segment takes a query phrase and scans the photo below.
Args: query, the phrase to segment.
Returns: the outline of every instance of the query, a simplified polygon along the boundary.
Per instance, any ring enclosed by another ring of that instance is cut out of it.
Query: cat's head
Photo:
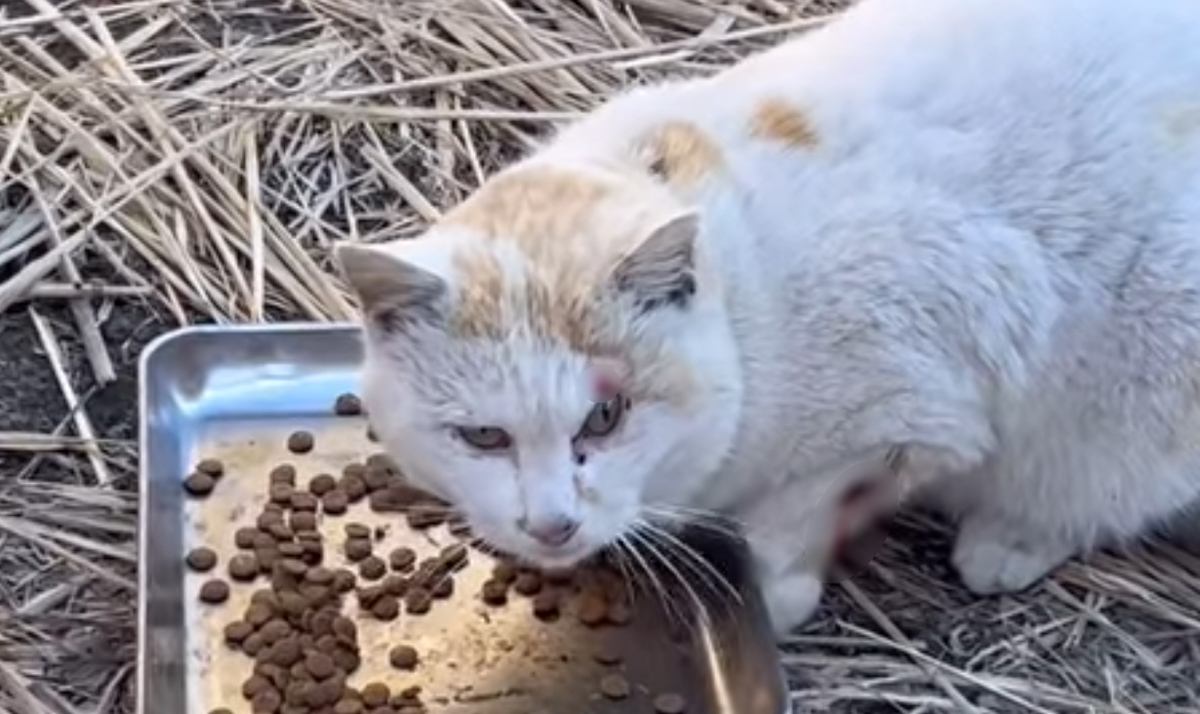
[[[685,500],[713,474],[733,438],[740,403],[737,358],[723,309],[722,289],[699,239],[700,216],[650,179],[602,168],[525,164],[497,176],[420,238],[379,247],[343,245],[337,257],[361,304],[367,344],[363,394],[376,433],[409,476],[463,509],[478,534],[502,549],[546,566],[571,564],[627,532],[650,504]]]

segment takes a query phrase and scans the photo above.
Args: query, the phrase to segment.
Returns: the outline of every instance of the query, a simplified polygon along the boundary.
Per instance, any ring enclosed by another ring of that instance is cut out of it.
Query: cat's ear
[[[341,244],[336,248],[336,259],[346,280],[357,296],[365,319],[372,325],[388,333],[401,332],[407,327],[421,322],[437,324],[443,320],[446,314],[449,289],[445,281],[440,277],[384,250],[363,245]]]
[[[695,248],[699,227],[698,215],[690,212],[675,217],[656,227],[635,249],[620,260],[612,274],[613,284],[618,291],[631,296],[639,310],[643,312],[666,306],[687,307],[696,293],[695,262]]]

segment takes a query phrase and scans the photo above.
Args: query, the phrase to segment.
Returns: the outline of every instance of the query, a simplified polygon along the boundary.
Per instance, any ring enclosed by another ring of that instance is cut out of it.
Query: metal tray
[[[239,686],[251,671],[252,659],[223,645],[222,627],[241,613],[252,591],[263,584],[233,584],[229,602],[216,608],[199,604],[196,593],[205,577],[185,572],[182,556],[193,546],[206,544],[220,554],[219,574],[233,551],[233,531],[252,522],[265,499],[266,472],[284,459],[297,465],[302,480],[322,471],[337,473],[344,464],[378,450],[367,440],[364,420],[331,415],[335,395],[355,390],[361,351],[358,330],[352,326],[286,325],[276,326],[190,328],[167,335],[147,349],[141,364],[141,488],[138,713],[145,714],[203,714],[221,705],[238,714],[249,711]],[[566,616],[554,623],[540,623],[516,597],[505,608],[488,608],[478,599],[479,586],[491,570],[486,557],[473,552],[470,566],[457,576],[456,594],[424,617],[404,616],[390,623],[359,619],[363,666],[348,682],[356,687],[380,678],[396,689],[420,683],[430,713],[496,714],[652,712],[651,695],[673,690],[687,696],[690,714],[781,714],[789,709],[779,660],[741,542],[700,529],[685,535],[740,592],[741,604],[698,586],[707,614],[682,628],[663,611],[657,598],[638,597],[632,626],[589,630]],[[366,508],[365,503],[321,524],[334,565],[340,565],[341,524],[352,520],[389,526],[382,553],[403,543],[427,552],[453,539],[441,526],[426,537]],[[623,672],[633,687],[632,697],[613,703],[596,695],[603,668],[588,655],[601,639],[624,652]],[[186,499],[180,484],[191,465],[207,455],[223,459],[227,472],[209,498]],[[422,653],[422,665],[411,674],[389,669],[386,652],[397,641],[413,642]],[[304,457],[286,453],[285,436],[300,426],[316,434],[317,447]],[[347,598],[347,614],[357,606]]]

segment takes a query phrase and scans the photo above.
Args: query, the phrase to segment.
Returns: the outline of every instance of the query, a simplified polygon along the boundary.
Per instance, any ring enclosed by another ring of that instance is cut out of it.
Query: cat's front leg
[[[1020,591],[1030,586],[1074,554],[1076,547],[1027,524],[1021,524],[984,511],[969,513],[962,521],[952,556],[953,562],[964,584],[973,592],[981,595]]]
[[[792,631],[811,617],[819,605],[824,585],[822,579],[814,572],[801,569],[793,569],[761,578],[764,600],[774,633],[778,640],[785,640]]]
[[[798,626],[808,620],[818,607],[823,589],[823,577],[830,547],[831,518],[794,514],[789,518],[776,512],[778,503],[788,503],[791,499],[782,499],[760,507],[746,522],[755,524],[746,532],[766,607],[776,636],[782,640]]]

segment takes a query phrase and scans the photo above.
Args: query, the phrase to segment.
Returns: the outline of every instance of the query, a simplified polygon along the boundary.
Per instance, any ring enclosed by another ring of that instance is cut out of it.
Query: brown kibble
[[[336,670],[335,664],[332,658],[326,653],[318,651],[308,652],[305,658],[305,665],[308,671],[317,679],[321,680],[326,679],[334,674]]]
[[[410,585],[408,578],[397,574],[392,574],[385,577],[382,582],[382,587],[385,592],[394,596],[401,597],[405,595]]]
[[[343,646],[339,646],[332,654],[335,663],[339,669],[348,674],[355,672],[361,666],[361,660],[356,650]]]
[[[264,510],[257,518],[256,523],[258,529],[264,533],[269,533],[273,527],[277,524],[283,523],[283,516],[281,512],[275,511],[268,511]]]
[[[399,468],[395,461],[387,454],[383,452],[377,452],[368,456],[364,464],[368,469],[373,468],[387,472],[390,474],[395,474],[399,473]]]
[[[447,575],[438,580],[431,590],[432,597],[436,599],[448,599],[453,595],[454,589],[454,579]]]
[[[303,646],[298,637],[288,637],[277,642],[271,647],[270,658],[273,663],[283,667],[291,667],[301,661],[303,657]]]
[[[282,702],[282,698],[278,691],[271,687],[268,687],[254,696],[251,705],[253,714],[273,714],[278,711]]]
[[[372,552],[372,541],[368,538],[361,538],[353,537],[346,540],[344,548],[345,554],[348,560],[352,562],[359,562],[370,556]]]
[[[368,464],[362,476],[363,480],[368,492],[375,492],[388,487],[391,478],[391,474],[387,469]]]
[[[536,595],[542,589],[542,580],[540,575],[534,572],[521,572],[513,584],[513,589],[521,595],[530,596]]]
[[[203,473],[215,479],[220,478],[224,473],[224,464],[219,459],[213,458],[205,458],[198,462],[195,467],[195,472]]]
[[[306,531],[315,531],[317,528],[317,518],[315,513],[310,511],[293,512],[290,516],[290,525],[292,530],[297,532]]]
[[[230,590],[229,586],[225,581],[218,579],[211,579],[203,584],[199,591],[199,599],[203,602],[210,604],[218,604],[227,600],[229,596]]]
[[[361,587],[357,592],[358,601],[361,609],[368,609],[383,596],[388,592],[380,585]]]
[[[398,669],[407,670],[411,670],[415,668],[419,660],[419,656],[417,651],[413,646],[401,644],[392,648],[389,653],[389,660],[392,666]]]
[[[201,546],[194,549],[189,552],[185,559],[186,564],[193,570],[197,572],[206,572],[210,570],[217,564],[218,558],[217,553],[210,548]]]
[[[232,711],[230,709],[223,707],[210,710],[209,714],[232,714]]]
[[[406,518],[409,527],[413,529],[420,530],[431,528],[444,523],[447,517],[444,507],[436,505],[418,505],[410,508],[407,513]]]
[[[336,398],[334,406],[334,413],[339,416],[357,416],[362,414],[362,403],[359,397],[352,393],[343,393]]]
[[[236,547],[243,549],[251,549],[254,545],[256,536],[260,535],[260,531],[256,528],[246,527],[238,529],[235,533],[234,540]]]
[[[349,645],[354,645],[357,641],[357,627],[353,620],[347,617],[338,614],[334,619],[331,625],[331,630],[339,642]]]
[[[291,626],[285,621],[275,617],[260,628],[259,633],[263,638],[265,643],[272,645],[288,636],[292,630]]]
[[[314,477],[310,480],[308,488],[310,493],[318,497],[322,496],[337,487],[337,481],[331,474],[323,473]]]
[[[324,512],[334,515],[340,515],[345,513],[348,508],[349,503],[349,499],[345,491],[339,487],[331,490],[323,495],[321,499]]]
[[[183,482],[184,489],[192,496],[205,496],[211,493],[215,485],[215,481],[212,476],[204,473],[196,472],[188,476]]]
[[[507,561],[500,561],[494,567],[492,573],[492,579],[505,584],[509,584],[516,580],[519,574],[519,571],[516,565]]]
[[[277,550],[279,555],[286,558],[293,558],[298,559],[302,558],[305,553],[305,549],[302,544],[294,542],[279,543]]]
[[[594,660],[602,665],[611,666],[622,664],[623,657],[619,651],[610,643],[606,643],[599,648],[593,655]]]
[[[350,698],[343,698],[336,703],[333,710],[334,714],[363,714],[364,710],[364,706],[361,700]]]
[[[439,556],[440,560],[451,570],[458,570],[467,565],[469,557],[467,547],[461,544],[454,544],[443,549]]]
[[[255,555],[242,553],[234,556],[229,560],[227,568],[230,577],[235,580],[240,581],[248,581],[256,577],[259,572],[259,564]]]
[[[370,539],[371,535],[371,530],[367,525],[355,522],[345,524],[344,529],[345,534],[348,539]]]
[[[307,431],[299,430],[291,434],[287,440],[287,447],[291,452],[299,454],[307,453],[312,450],[315,444],[315,439],[312,433]]]
[[[503,581],[492,579],[483,583],[481,593],[483,601],[490,605],[504,605],[507,601],[507,587]]]
[[[362,475],[354,473],[345,473],[339,481],[339,488],[344,491],[349,502],[355,503],[361,500],[367,493],[368,489]]]
[[[389,687],[385,684],[380,682],[372,682],[363,687],[361,691],[361,699],[364,705],[368,707],[378,707],[386,705],[390,698],[391,694]]]
[[[260,603],[251,604],[245,611],[244,618],[248,623],[257,628],[268,622],[274,615],[273,610],[267,605]]]
[[[308,565],[301,560],[293,558],[284,558],[279,561],[278,565],[281,572],[298,579],[305,577],[309,568]]]
[[[281,520],[271,524],[269,531],[270,535],[278,542],[290,542],[294,536],[294,530],[288,525]]]
[[[603,696],[612,700],[621,700],[628,697],[631,689],[628,681],[621,674],[610,674],[603,677],[600,681],[600,691]]]
[[[430,610],[432,603],[432,597],[430,592],[424,588],[420,587],[414,587],[409,589],[405,597],[405,608],[408,613],[415,614],[422,614],[426,613]]]
[[[333,570],[322,566],[317,566],[309,569],[305,575],[305,579],[309,582],[324,585],[331,584],[335,579],[335,574]]]
[[[280,607],[278,608],[283,612],[294,617],[298,617],[302,615],[307,606],[307,600],[298,593],[287,589],[279,594]]]
[[[291,508],[295,511],[316,511],[319,504],[317,497],[307,492],[297,490],[292,494],[291,501]]]
[[[293,465],[284,463],[273,468],[269,475],[270,484],[286,484],[294,487],[297,473]]]
[[[686,700],[682,695],[672,692],[660,694],[653,699],[653,707],[658,714],[683,714],[686,710]]]
[[[559,616],[560,608],[559,597],[557,593],[551,590],[542,590],[533,598],[532,607],[535,616],[543,620],[554,620]]]
[[[405,572],[412,570],[417,558],[417,554],[412,548],[406,547],[400,547],[393,550],[389,555],[389,561],[390,565],[393,570]]]
[[[254,632],[254,627],[247,622],[238,620],[228,623],[224,629],[224,636],[227,643],[234,644],[240,644]]]
[[[373,581],[381,578],[387,573],[387,566],[383,560],[377,556],[371,555],[361,561],[359,568],[359,573],[362,578]]]
[[[342,593],[348,592],[354,589],[357,583],[357,578],[353,572],[348,569],[342,568],[334,572],[334,580],[332,584],[335,591]]]
[[[400,610],[399,601],[393,596],[384,594],[371,606],[371,612],[377,619],[387,621],[395,619],[399,614]]]
[[[255,657],[263,650],[266,645],[263,637],[257,633],[247,637],[242,644],[242,649],[248,656]]]
[[[291,499],[295,489],[290,483],[272,483],[269,489],[269,497],[271,502],[285,506],[290,505]]]
[[[257,674],[253,674],[243,682],[241,689],[244,698],[248,699],[252,699],[260,692],[271,687],[271,682],[264,677]]]
[[[591,627],[599,626],[607,619],[608,611],[607,605],[601,596],[593,592],[585,592],[580,596],[577,615],[578,620],[582,623]]]

